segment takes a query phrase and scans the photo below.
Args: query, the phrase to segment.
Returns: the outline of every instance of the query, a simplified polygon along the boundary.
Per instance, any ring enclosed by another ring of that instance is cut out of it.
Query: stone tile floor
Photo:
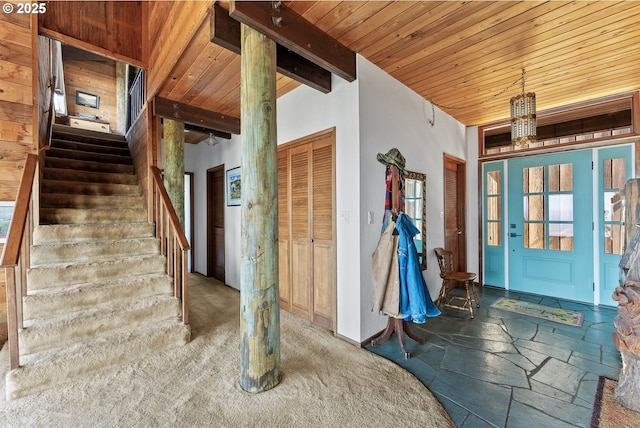
[[[621,358],[613,343],[612,334],[615,330],[613,319],[618,315],[614,308],[596,306],[489,287],[478,287],[481,305],[472,321],[467,312],[442,307],[442,316],[428,319],[426,324],[411,324],[411,331],[427,341],[423,346],[406,337],[406,347],[412,358],[405,359],[394,334],[385,342],[376,347],[366,346],[368,350],[392,360],[418,377],[440,401],[451,416],[457,427],[589,427],[599,375],[617,380],[621,367]],[[524,300],[544,305],[580,311],[586,316],[582,327],[575,327],[489,307],[501,296]]]

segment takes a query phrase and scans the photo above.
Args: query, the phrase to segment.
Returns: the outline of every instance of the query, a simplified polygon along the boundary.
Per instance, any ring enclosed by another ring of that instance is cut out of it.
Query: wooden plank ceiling
[[[487,123],[509,117],[509,98],[521,91],[519,80],[522,67],[526,69],[526,90],[536,92],[538,111],[640,89],[640,1],[550,1],[546,2],[528,1],[416,1],[289,1],[283,3],[338,41],[364,57],[467,126]],[[234,117],[240,117],[240,60],[238,55],[210,42],[210,26],[208,18],[202,25],[158,94],[162,97]],[[279,97],[300,85],[287,77],[278,74],[277,90]],[[228,9],[229,5],[221,1],[222,8]]]

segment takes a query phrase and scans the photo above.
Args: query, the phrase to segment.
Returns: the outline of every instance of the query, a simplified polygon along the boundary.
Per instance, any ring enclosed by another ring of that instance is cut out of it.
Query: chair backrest
[[[443,278],[449,273],[453,272],[453,253],[450,251],[440,247],[434,249],[435,255],[436,253],[438,263],[440,270],[440,277]]]

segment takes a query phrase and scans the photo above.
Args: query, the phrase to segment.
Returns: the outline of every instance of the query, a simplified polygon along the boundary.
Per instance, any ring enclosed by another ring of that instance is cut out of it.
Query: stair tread
[[[128,155],[129,153],[129,149],[126,142],[118,142],[106,140],[99,141],[79,141],[68,138],[70,136],[60,135],[53,135],[51,141],[51,147],[76,147],[82,151],[87,151],[100,150],[122,152]]]
[[[44,174],[45,180],[60,180],[59,176],[67,178],[73,177],[76,183],[94,183],[117,184],[138,184],[138,178],[131,171],[127,172],[92,171],[82,170],[83,169],[62,168],[50,166],[44,167]],[[77,181],[78,179],[82,179],[82,181]]]
[[[50,388],[77,378],[93,375],[107,368],[132,362],[149,355],[187,344],[190,338],[190,327],[174,320],[165,320],[136,329],[130,329],[61,348],[52,349],[28,355],[21,359],[21,367],[6,373],[7,399],[12,400],[28,394]]]
[[[164,320],[143,326],[143,328],[133,328],[123,332],[118,332],[112,335],[99,337],[92,340],[74,344],[70,346],[48,350],[26,356],[21,361],[22,368],[39,365],[52,364],[75,357],[82,356],[83,352],[78,352],[80,348],[92,351],[98,348],[103,348],[113,346],[113,342],[122,343],[138,339],[143,339],[150,334],[163,334],[168,327],[174,328],[183,326],[188,329],[188,326],[182,324],[176,320]]]
[[[68,170],[90,172],[101,172],[122,173],[135,174],[133,165],[129,164],[108,163],[97,161],[74,159],[69,159],[62,157],[48,156],[45,160],[45,170],[49,168],[65,169]]]
[[[110,196],[121,195],[126,196],[141,195],[141,189],[137,182],[133,183],[126,183],[98,181],[94,182],[88,181],[80,181],[61,180],[49,178],[42,179],[42,193],[53,194],[72,194],[102,196]]]
[[[164,255],[158,254],[144,254],[142,255],[118,256],[111,258],[85,262],[84,261],[78,262],[69,261],[65,262],[60,262],[48,263],[30,268],[28,271],[46,269],[55,269],[75,267],[86,267],[94,265],[100,265],[115,264],[134,261],[141,262],[148,259],[166,258]]]
[[[89,241],[74,241],[54,242],[38,244],[35,244],[31,247],[42,248],[50,248],[63,246],[66,247],[78,247],[92,245],[108,245],[122,243],[132,243],[142,241],[149,242],[156,241],[159,239],[152,236],[148,236],[144,237],[135,237],[119,239],[93,239]]]
[[[126,236],[130,238],[155,237],[154,232],[155,224],[150,222],[117,222],[105,224],[101,223],[73,224],[42,224],[36,227],[34,234],[34,243],[38,244],[53,243],[91,242],[97,238],[100,240],[104,236],[116,237],[120,235],[122,240]],[[59,237],[65,236],[64,240]],[[134,232],[140,235],[133,235]]]
[[[142,222],[147,216],[147,211],[143,208],[120,208],[116,209],[100,208],[82,208],[48,207],[40,207],[40,214],[41,224],[106,224],[115,222],[120,223],[127,223]]]
[[[158,303],[177,303],[177,299],[173,295],[169,289],[167,294],[148,296],[120,301],[103,303],[92,307],[48,316],[45,318],[35,318],[24,321],[24,329],[35,329],[39,330],[51,328],[57,325],[76,323],[83,323],[90,319],[102,318],[117,313],[133,311],[143,308],[153,306]]]
[[[144,281],[148,279],[160,279],[169,277],[164,273],[146,273],[148,274],[133,275],[122,277],[82,283],[73,284],[57,287],[52,287],[35,290],[30,290],[24,299],[37,298],[41,296],[47,296],[53,294],[70,294],[78,292],[88,292],[92,289],[126,286],[128,282]]]
[[[126,138],[122,135],[114,133],[107,133],[96,131],[79,128],[74,128],[68,125],[59,124],[53,124],[52,135],[56,136],[61,135],[71,136],[75,139],[79,138],[90,138],[94,140],[105,140],[122,142],[126,142]]]

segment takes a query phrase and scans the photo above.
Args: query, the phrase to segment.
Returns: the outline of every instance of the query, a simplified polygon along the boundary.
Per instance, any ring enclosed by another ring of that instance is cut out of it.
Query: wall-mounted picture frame
[[[240,206],[241,190],[241,167],[235,167],[237,168],[230,169],[226,171],[226,186],[227,206]]]
[[[99,107],[99,96],[81,91],[76,91],[76,104],[82,106],[98,109]]]
[[[15,202],[10,202],[0,201],[0,243],[5,243],[7,237],[8,231],[13,215],[15,204]]]

